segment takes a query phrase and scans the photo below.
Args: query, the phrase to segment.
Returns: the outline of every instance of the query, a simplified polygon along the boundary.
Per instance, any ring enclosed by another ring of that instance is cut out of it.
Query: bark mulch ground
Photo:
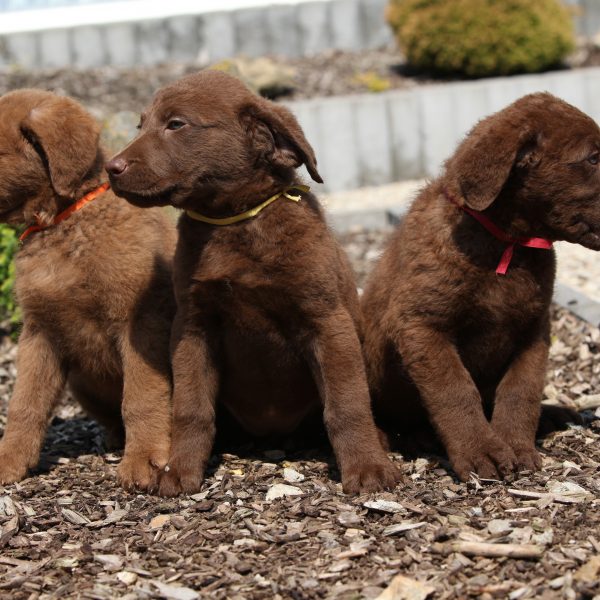
[[[406,463],[407,483],[393,492],[361,497],[344,496],[328,448],[244,446],[214,457],[212,468],[201,494],[169,500],[122,491],[114,481],[119,455],[104,452],[101,430],[66,399],[50,427],[41,465],[32,478],[0,489],[0,598],[167,598],[185,600],[201,597],[238,600],[253,599],[379,598],[384,599],[465,598],[600,598],[600,420],[593,417],[600,387],[600,333],[561,308],[553,310],[553,343],[548,371],[547,401],[570,406],[591,406],[586,425],[555,433],[541,442],[545,468],[540,473],[522,473],[509,482],[473,480],[466,484],[457,482],[441,457],[423,456]],[[354,232],[343,239],[361,278],[378,254],[383,235]],[[5,338],[0,354],[1,425],[15,377],[15,346]]]

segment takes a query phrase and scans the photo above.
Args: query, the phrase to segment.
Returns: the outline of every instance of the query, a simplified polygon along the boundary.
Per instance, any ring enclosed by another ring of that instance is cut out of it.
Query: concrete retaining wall
[[[253,57],[268,54],[295,56],[311,55],[333,48],[356,50],[380,47],[390,42],[391,35],[382,15],[387,0],[341,0],[293,1],[287,0],[279,4],[227,11],[207,12],[203,2],[198,2],[195,14],[188,4],[179,4],[183,11],[168,17],[144,18],[143,1],[134,13],[135,2],[121,2],[118,9],[111,4],[104,4],[102,11],[88,6],[37,11],[37,17],[21,18],[7,12],[0,19],[0,67],[47,68],[67,67],[86,68],[108,65],[126,66],[147,65],[175,61],[207,63],[240,54]],[[77,9],[84,15],[93,10],[87,19],[80,19],[77,25],[68,15]],[[162,2],[162,12],[166,10],[170,3]],[[60,25],[66,22],[70,23],[69,28]]]
[[[316,152],[320,171],[326,183],[326,190],[331,191],[383,184],[398,180],[436,176],[444,160],[450,156],[459,141],[479,119],[502,108],[524,94],[541,91],[548,91],[573,104],[600,122],[600,67],[571,71],[562,71],[542,74],[423,86],[404,91],[394,91],[381,94],[346,96],[291,102],[287,104],[297,116]]]

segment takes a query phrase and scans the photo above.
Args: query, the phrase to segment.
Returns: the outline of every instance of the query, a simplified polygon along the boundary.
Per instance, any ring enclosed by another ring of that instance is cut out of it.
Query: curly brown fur
[[[324,221],[318,201],[313,194],[303,194],[301,202],[280,199],[252,219],[224,227],[203,224],[184,214],[180,221],[174,273],[178,309],[172,337],[172,356],[174,375],[174,418],[172,450],[168,472],[161,478],[160,491],[166,495],[198,491],[215,438],[215,403],[221,403],[249,431],[258,436],[289,433],[314,412],[323,409],[324,419],[347,493],[393,487],[400,476],[381,448],[372,414],[357,330],[360,325],[359,306],[350,265]],[[224,74],[210,71],[189,76],[159,91],[149,110],[143,115],[140,136],[106,165],[116,192],[141,207],[167,203],[216,218],[239,214],[298,181],[294,169],[305,163],[313,179],[320,181],[314,154],[290,111],[252,94],[240,82]]]
[[[118,471],[123,486],[148,489],[156,485],[158,469],[167,463],[169,449],[171,388],[168,346],[174,301],[170,279],[176,235],[175,226],[159,209],[145,211],[131,206],[108,191],[62,222],[26,238],[16,257],[16,294],[23,313],[23,328],[19,339],[16,386],[9,404],[8,422],[0,446],[0,482],[20,481],[37,462],[50,415],[66,384],[83,407],[107,428],[113,441],[125,434],[125,452]],[[37,90],[18,90],[0,98],[0,220],[14,224],[40,222],[49,226],[57,214],[101,184],[103,157],[98,145],[100,129],[92,117],[73,100]]]
[[[476,220],[449,201],[444,190],[462,204],[481,212],[513,237],[540,237],[577,243],[600,250],[600,131],[594,121],[568,104],[546,93],[526,96],[476,125],[449,160],[442,176],[424,188],[394,235],[368,282],[362,302],[365,325],[364,354],[377,417],[396,431],[413,430],[430,420],[444,444],[455,472],[465,481],[473,471],[484,477],[504,476],[518,469],[539,469],[542,461],[535,447],[549,343],[549,311],[555,276],[555,252],[518,246],[505,277],[494,272],[506,245],[495,238]]]

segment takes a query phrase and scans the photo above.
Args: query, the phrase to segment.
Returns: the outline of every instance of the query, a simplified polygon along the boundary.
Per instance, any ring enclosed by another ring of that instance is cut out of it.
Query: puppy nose
[[[129,165],[125,159],[121,157],[117,157],[107,162],[105,166],[106,171],[111,175],[118,176],[124,173],[127,169]]]

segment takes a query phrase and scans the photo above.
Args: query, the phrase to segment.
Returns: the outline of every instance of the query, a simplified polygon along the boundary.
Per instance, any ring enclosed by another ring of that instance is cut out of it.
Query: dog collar
[[[108,190],[110,187],[110,183],[104,183],[101,186],[85,195],[84,197],[71,205],[66,209],[55,217],[51,225],[56,225],[65,220],[74,213],[80,210],[85,205],[93,200]],[[29,227],[23,232],[19,238],[20,242],[22,242],[31,234],[48,228],[50,226],[45,226],[38,223]]]
[[[252,218],[257,215],[265,208],[281,197],[284,197],[289,200],[297,202],[301,199],[301,194],[295,195],[289,194],[293,190],[298,190],[299,192],[306,193],[310,190],[309,186],[303,185],[293,185],[274,195],[255,207],[249,210],[234,216],[223,218],[213,218],[207,217],[193,210],[185,210],[186,214],[192,219],[213,225],[222,226],[229,225]]]
[[[446,190],[443,191],[445,197],[459,208],[474,218],[489,232],[499,240],[507,244],[496,269],[496,274],[505,275],[512,259],[515,247],[517,245],[534,248],[548,250],[552,249],[553,245],[552,241],[542,238],[513,238],[497,226],[489,219],[481,213],[461,204]]]

